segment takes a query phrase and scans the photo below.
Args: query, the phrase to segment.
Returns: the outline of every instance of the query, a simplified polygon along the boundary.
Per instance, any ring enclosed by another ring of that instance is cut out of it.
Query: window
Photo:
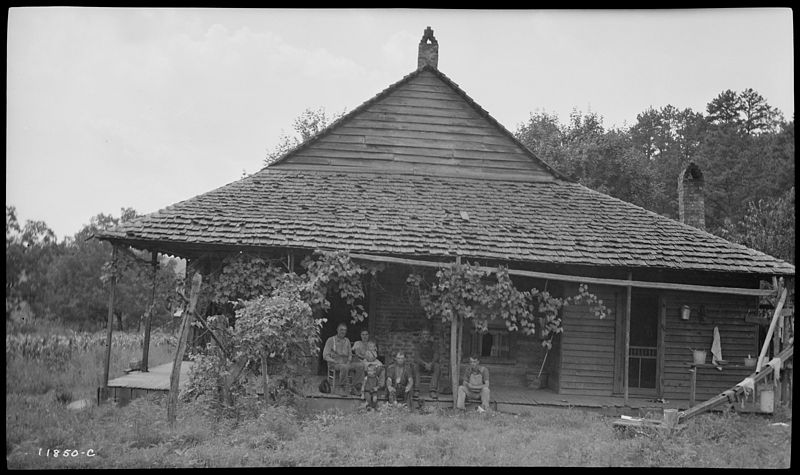
[[[505,327],[494,327],[490,326],[487,332],[479,332],[473,328],[465,337],[464,346],[465,352],[464,357],[468,357],[470,354],[477,353],[483,362],[487,362],[495,360],[506,360],[511,359],[512,337]]]

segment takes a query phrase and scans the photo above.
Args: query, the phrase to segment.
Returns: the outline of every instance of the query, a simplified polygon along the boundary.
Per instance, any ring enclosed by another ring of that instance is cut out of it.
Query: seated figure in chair
[[[386,372],[386,385],[389,403],[396,403],[398,399],[402,399],[410,409],[412,406],[414,378],[413,377],[413,370],[410,364],[405,362],[405,354],[400,350],[395,356],[395,360],[388,368]]]
[[[328,363],[328,368],[337,371],[339,375],[337,386],[341,388],[345,387],[348,375],[353,369],[351,363],[351,345],[349,340],[346,336],[348,326],[344,323],[340,323],[337,328],[337,334],[328,338],[323,349],[323,359]]]
[[[489,374],[488,369],[479,364],[479,357],[476,353],[470,356],[469,365],[465,370],[463,378],[463,383],[458,387],[457,403],[456,407],[461,410],[465,410],[465,398],[480,399],[481,403],[478,409],[480,413],[489,410],[490,395],[489,384]]]
[[[369,332],[367,329],[363,329],[360,333],[361,340],[354,343],[352,347],[353,354],[351,362],[354,369],[354,382],[359,385],[364,378],[367,360],[370,354],[374,357],[369,361],[377,361],[378,350],[376,342],[370,339]]]
[[[434,399],[438,398],[438,383],[440,375],[439,356],[438,348],[434,339],[428,329],[423,329],[420,335],[420,339],[415,348],[414,360],[417,385],[417,389],[421,390],[419,376],[422,374],[427,374],[431,376],[429,387],[430,397]]]

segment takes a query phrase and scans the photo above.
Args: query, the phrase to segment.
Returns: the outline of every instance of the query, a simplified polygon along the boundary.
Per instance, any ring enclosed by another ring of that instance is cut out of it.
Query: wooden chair
[[[341,370],[337,370],[329,363],[327,363],[327,376],[331,389],[331,393],[335,392],[339,374],[340,374]],[[345,389],[352,386],[352,377],[348,372],[347,376],[345,380]]]

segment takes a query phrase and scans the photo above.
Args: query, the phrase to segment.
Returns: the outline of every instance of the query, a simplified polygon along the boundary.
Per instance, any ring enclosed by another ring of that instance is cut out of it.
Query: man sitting
[[[469,365],[465,370],[462,385],[458,387],[457,403],[456,407],[461,410],[465,410],[465,401],[466,397],[473,399],[480,398],[481,404],[478,409],[479,413],[489,410],[490,393],[489,386],[489,373],[487,368],[479,365],[479,358],[477,354],[470,355]]]
[[[398,397],[405,401],[410,409],[412,404],[413,385],[414,383],[411,366],[405,362],[405,354],[400,350],[395,356],[395,360],[388,368],[386,372],[387,377],[386,382],[389,403],[393,404],[397,402]]]
[[[414,360],[415,366],[415,375],[417,376],[418,388],[419,390],[419,374],[431,374],[429,387],[430,397],[436,399],[438,396],[438,382],[440,374],[439,357],[438,348],[429,330],[423,329],[420,335],[420,339],[415,348]]]
[[[323,359],[327,362],[329,369],[332,368],[339,372],[338,388],[344,388],[349,372],[353,369],[351,365],[351,345],[349,340],[346,336],[348,326],[344,323],[340,323],[337,328],[337,334],[328,338],[323,349]]]

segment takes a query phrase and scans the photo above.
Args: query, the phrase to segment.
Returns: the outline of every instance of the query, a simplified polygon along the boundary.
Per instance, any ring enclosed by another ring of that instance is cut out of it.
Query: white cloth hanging
[[[712,364],[717,364],[723,360],[721,350],[720,334],[719,333],[718,327],[715,326],[713,333],[713,342],[711,347],[712,359]]]
[[[750,394],[752,394],[755,402],[755,380],[751,377],[747,377],[735,386],[743,388],[743,398],[741,402],[743,407],[746,400]]]
[[[781,358],[777,357],[775,357],[766,364],[770,366],[773,368],[773,372],[774,378],[779,380],[780,378],[780,372],[782,364]]]

